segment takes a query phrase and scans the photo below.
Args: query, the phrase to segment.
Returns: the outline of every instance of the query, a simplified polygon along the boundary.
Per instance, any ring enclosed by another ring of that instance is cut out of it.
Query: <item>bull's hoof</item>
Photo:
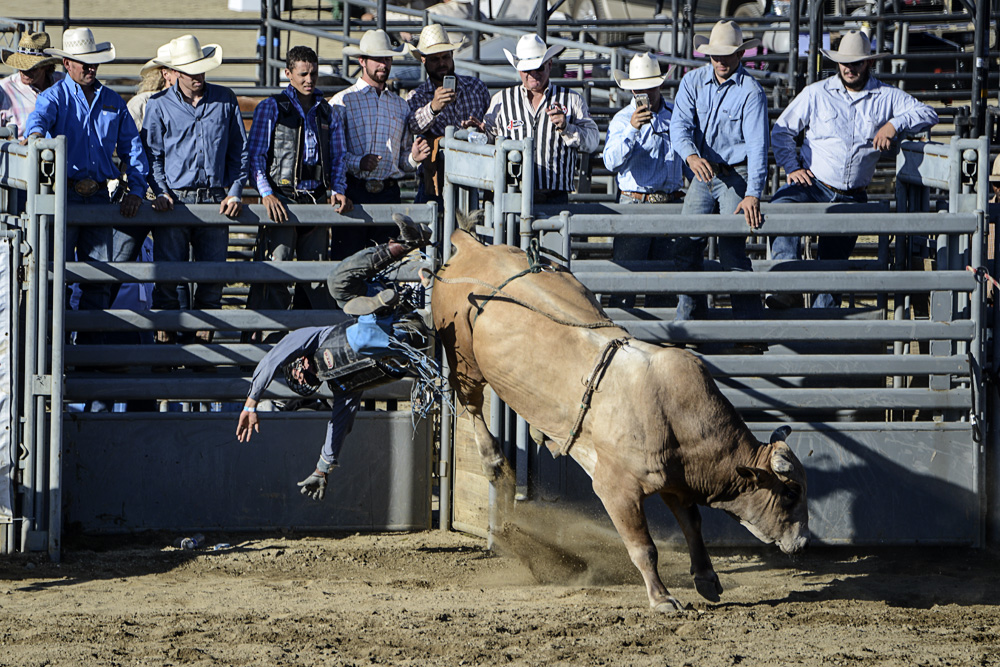
[[[710,576],[696,576],[694,580],[696,589],[702,597],[712,602],[719,602],[723,589],[717,575],[713,572]]]
[[[684,607],[677,599],[669,595],[666,601],[653,605],[653,610],[657,612],[669,614],[678,613],[676,612],[684,611]]]

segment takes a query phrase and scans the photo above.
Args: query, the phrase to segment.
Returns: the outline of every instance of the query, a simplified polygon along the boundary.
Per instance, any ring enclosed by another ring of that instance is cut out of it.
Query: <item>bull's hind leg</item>
[[[651,608],[664,612],[678,611],[683,609],[681,603],[671,595],[660,579],[657,568],[658,556],[656,548],[650,535],[642,504],[642,496],[640,488],[623,485],[620,477],[598,469],[594,477],[594,489],[604,505],[626,547],[632,561],[642,575]]]
[[[460,400],[467,410],[472,422],[475,440],[480,457],[484,475],[492,482],[497,482],[503,480],[512,480],[513,474],[511,469],[503,454],[498,441],[489,430],[483,415],[485,382],[475,383],[455,384]]]
[[[713,602],[718,602],[723,589],[712,563],[702,536],[700,511],[696,505],[683,505],[676,496],[661,492],[661,497],[671,510],[679,524],[688,544],[691,563],[691,573],[694,577],[695,587],[701,596]]]

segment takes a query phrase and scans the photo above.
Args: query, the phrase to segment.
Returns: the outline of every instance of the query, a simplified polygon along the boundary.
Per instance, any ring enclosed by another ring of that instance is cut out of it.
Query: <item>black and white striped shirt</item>
[[[488,130],[496,136],[518,140],[531,136],[535,142],[535,190],[573,191],[579,152],[592,153],[598,148],[599,132],[581,95],[566,88],[551,85],[546,89],[544,101],[534,110],[522,85],[500,91],[493,96],[484,121]],[[563,132],[556,131],[545,111],[556,104],[566,115],[567,124]]]

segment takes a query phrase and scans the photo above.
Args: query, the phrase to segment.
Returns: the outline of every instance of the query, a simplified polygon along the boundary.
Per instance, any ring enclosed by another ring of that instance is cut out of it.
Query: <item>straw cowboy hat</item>
[[[16,51],[4,49],[0,52],[0,59],[6,65],[17,70],[26,71],[39,66],[60,63],[60,58],[46,55],[44,51],[50,46],[50,39],[47,33],[40,32],[36,33],[24,33],[20,39]]]
[[[430,24],[422,29],[417,46],[412,48],[411,52],[418,56],[426,56],[439,53],[453,51],[459,48],[459,45],[452,43],[448,34],[440,24]]]
[[[159,61],[169,60],[170,54],[170,44],[166,43],[158,48],[156,56],[145,64],[140,70],[140,75],[144,75],[149,71],[155,68],[164,67]]]
[[[555,46],[547,47],[543,40],[536,34],[526,34],[519,39],[516,46],[516,55],[504,48],[503,51],[511,65],[519,71],[529,71],[537,69],[556,55],[563,48]]]
[[[96,43],[92,31],[88,28],[73,28],[65,31],[62,36],[63,44],[63,49],[48,48],[43,51],[47,54],[69,59],[87,64],[101,64],[113,61],[116,57],[115,46],[110,42]]]
[[[221,46],[217,44],[210,44],[202,47],[197,38],[192,35],[184,35],[172,40],[167,46],[168,58],[160,59],[161,51],[158,50],[157,58],[153,60],[156,65],[166,67],[190,75],[196,75],[205,73],[219,67],[222,63],[223,54]]]
[[[363,57],[402,57],[405,53],[405,46],[394,47],[387,33],[382,29],[366,31],[362,36],[358,46],[347,46],[343,48],[343,53],[348,56]]]
[[[706,55],[726,56],[734,54],[738,51],[753,48],[760,45],[760,39],[751,39],[743,42],[743,34],[741,28],[733,21],[720,21],[715,24],[708,39],[702,35],[695,35],[694,40],[694,47],[696,51]]]
[[[870,40],[865,33],[857,30],[853,30],[843,35],[836,51],[832,50],[821,50],[822,54],[836,63],[847,64],[880,57],[880,55],[872,54]]]
[[[615,69],[612,74],[617,85],[624,90],[643,90],[655,88],[659,88],[670,72],[671,66],[666,74],[661,74],[659,63],[647,53],[635,55],[630,61],[627,78],[624,71]]]

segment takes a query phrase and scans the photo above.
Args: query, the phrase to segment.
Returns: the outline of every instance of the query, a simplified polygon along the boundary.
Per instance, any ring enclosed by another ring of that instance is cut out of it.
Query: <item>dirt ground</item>
[[[770,550],[712,550],[725,593],[719,605],[698,599],[687,573],[687,553],[662,548],[660,570],[669,589],[691,608],[672,616],[650,611],[638,576],[613,536],[577,544],[570,568],[553,568],[551,549],[522,550],[521,556],[486,551],[484,540],[460,534],[436,532],[322,536],[208,534],[207,543],[232,542],[232,549],[185,551],[167,546],[174,535],[70,540],[61,564],[40,555],[0,557],[0,665],[27,667],[87,665],[552,665],[652,665],[712,667],[718,665],[1000,665],[1000,572],[996,553],[959,549],[866,549],[816,548],[793,560]],[[533,570],[544,580],[563,577],[558,583],[538,583]]]

